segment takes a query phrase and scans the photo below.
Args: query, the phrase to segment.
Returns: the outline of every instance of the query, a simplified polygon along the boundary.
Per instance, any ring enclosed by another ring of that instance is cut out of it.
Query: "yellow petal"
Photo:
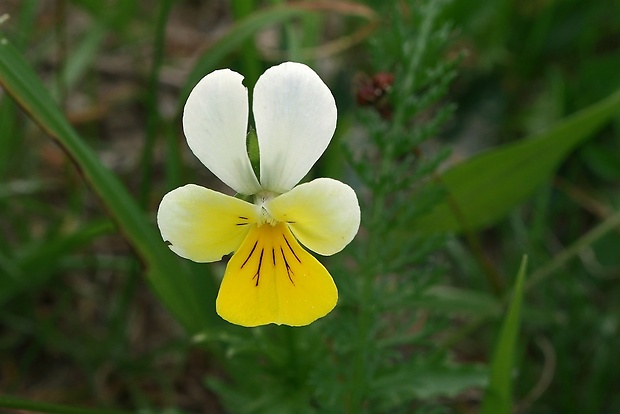
[[[320,178],[300,185],[285,193],[269,201],[265,206],[270,215],[277,221],[286,222],[297,239],[310,250],[323,255],[332,255],[342,250],[354,237],[357,233],[360,225],[360,209],[356,195],[353,189],[347,185],[337,180],[326,178]]]
[[[176,189],[165,195],[159,207],[157,218],[158,225],[163,239],[170,243],[170,249],[182,257],[198,262],[210,262],[218,260],[223,256],[237,249],[242,243],[250,228],[258,219],[257,207],[248,202],[205,188],[191,184]]]
[[[338,292],[331,276],[322,264],[300,246],[284,222],[272,226],[268,224],[253,226],[243,243],[229,261],[219,292],[216,304],[218,314],[227,321],[244,326],[257,326],[271,323],[295,326],[307,325],[329,313],[337,303]]]

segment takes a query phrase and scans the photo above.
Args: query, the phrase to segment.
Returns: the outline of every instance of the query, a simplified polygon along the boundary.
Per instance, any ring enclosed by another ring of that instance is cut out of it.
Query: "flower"
[[[191,184],[176,189],[163,196],[156,218],[162,237],[179,256],[198,262],[213,262],[232,252],[216,299],[216,310],[221,317],[232,323],[244,326],[257,326],[272,323],[296,326],[307,325],[329,313],[337,304],[338,292],[331,276],[321,263],[298,243],[321,255],[332,255],[342,250],[356,235],[360,222],[360,210],[356,195],[351,187],[334,179],[320,178],[296,186],[326,149],[335,131],[337,112],[334,99],[329,89],[312,69],[300,63],[287,62],[267,70],[258,80],[254,89],[252,106],[260,156],[260,181],[255,175],[247,150],[248,115],[249,109],[247,90],[242,84],[243,76],[228,69],[214,71],[203,78],[190,93],[184,109],[183,126],[189,147],[202,163],[227,185],[243,196],[250,196],[254,203]]]

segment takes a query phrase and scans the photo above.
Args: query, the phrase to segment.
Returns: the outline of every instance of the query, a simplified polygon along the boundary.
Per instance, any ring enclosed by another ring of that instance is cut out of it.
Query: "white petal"
[[[263,188],[280,193],[290,190],[303,178],[328,146],[336,127],[337,111],[334,99],[329,89],[314,71],[307,66],[299,63],[287,62],[267,70],[257,81],[253,97],[253,108],[260,153],[260,180]]]
[[[252,226],[258,219],[258,214],[256,206],[245,201],[196,185],[190,184],[174,190],[165,195],[160,204],[157,216],[157,221],[163,239],[170,243],[170,249],[182,257],[198,262],[212,262],[220,259],[225,255],[237,249],[241,244]]]
[[[242,84],[243,76],[228,69],[214,71],[206,76],[192,89],[185,106],[183,116],[183,125],[188,144],[193,152],[205,166],[227,185],[239,193],[250,195],[260,191],[260,186],[251,166],[247,152],[246,141],[248,118],[248,101],[247,90]]]
[[[270,215],[277,221],[287,222],[292,232],[299,241],[314,252],[324,255],[331,255],[340,251],[352,240],[357,233],[360,223],[360,209],[354,189],[339,181],[327,178],[320,178],[300,185],[291,190],[269,201],[265,206]]]

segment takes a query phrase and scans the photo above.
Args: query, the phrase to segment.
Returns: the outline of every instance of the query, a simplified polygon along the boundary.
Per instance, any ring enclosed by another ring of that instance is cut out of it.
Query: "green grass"
[[[0,408],[38,412],[251,413],[270,412],[423,413],[510,412],[510,407],[536,414],[620,412],[619,316],[620,100],[619,5],[604,1],[522,3],[486,0],[473,4],[455,1],[273,2],[109,1],[7,1],[8,18],[0,26],[0,321]],[[208,72],[225,66],[244,74],[249,89],[266,68],[288,58],[311,64],[331,88],[338,104],[339,120],[335,141],[311,175],[336,177],[355,187],[362,204],[362,232],[344,252],[325,261],[340,289],[340,304],[329,317],[301,330],[270,326],[250,330],[228,325],[215,314],[215,298],[224,264],[199,265],[175,257],[160,238],[153,216],[164,193],[191,181],[217,190],[224,187],[189,153],[179,120],[188,91]],[[376,106],[358,106],[355,92],[378,71],[395,74],[394,85]],[[527,275],[513,279],[524,254],[528,256]],[[510,286],[523,294],[509,301]]]

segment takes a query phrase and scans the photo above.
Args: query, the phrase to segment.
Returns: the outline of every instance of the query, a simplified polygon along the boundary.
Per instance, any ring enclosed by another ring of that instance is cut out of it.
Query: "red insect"
[[[384,119],[390,119],[392,114],[392,108],[388,96],[393,84],[394,80],[393,74],[386,72],[380,72],[370,77],[364,74],[359,75],[356,81],[356,100],[359,106],[371,106],[375,108]]]

